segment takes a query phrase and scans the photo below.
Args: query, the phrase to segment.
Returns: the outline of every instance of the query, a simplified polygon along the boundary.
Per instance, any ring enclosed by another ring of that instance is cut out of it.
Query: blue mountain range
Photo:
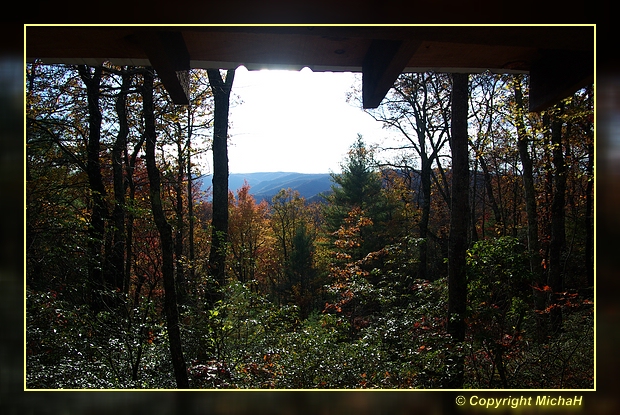
[[[331,187],[333,184],[330,173],[316,174],[312,174],[289,172],[261,172],[257,173],[234,173],[229,175],[229,189],[235,192],[243,186],[246,181],[250,187],[250,192],[258,202],[265,200],[269,202],[282,189],[291,189],[296,191],[309,202],[318,201],[322,200],[320,194],[327,194],[331,192]],[[202,190],[205,191],[211,187],[212,176],[204,176],[203,181]]]

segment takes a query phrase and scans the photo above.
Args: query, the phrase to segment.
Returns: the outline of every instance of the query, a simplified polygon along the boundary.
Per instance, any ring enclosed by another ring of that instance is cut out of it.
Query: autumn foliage
[[[157,140],[152,148],[161,186],[161,210],[171,233],[178,328],[190,388],[336,389],[353,388],[446,388],[459,375],[465,388],[592,388],[594,380],[593,87],[585,88],[545,113],[527,113],[527,77],[489,74],[470,75],[469,143],[470,191],[466,262],[467,280],[466,337],[459,342],[448,333],[448,258],[453,175],[449,142],[451,78],[444,74],[403,74],[373,116],[398,135],[400,146],[369,147],[360,134],[343,157],[342,172],[334,175],[332,192],[312,204],[291,189],[283,189],[269,200],[256,200],[249,185],[228,192],[228,227],[224,245],[214,248],[212,194],[200,192],[203,172],[199,161],[211,147],[213,98],[205,73],[194,71],[190,82],[194,105],[183,109],[172,105],[156,77],[152,90]],[[120,67],[77,68],[36,63],[27,64],[26,210],[26,385],[28,389],[177,388],[167,319],[162,240],[152,207],[152,190],[145,157],[144,68]],[[86,85],[100,75],[94,96],[102,119],[95,141]],[[226,261],[224,285],[209,267],[212,248]],[[534,199],[524,188],[529,162]]]

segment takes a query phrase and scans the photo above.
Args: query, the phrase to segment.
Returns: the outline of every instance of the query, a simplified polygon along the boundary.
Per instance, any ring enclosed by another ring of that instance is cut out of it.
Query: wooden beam
[[[151,65],[155,70],[175,104],[184,105],[189,104],[189,80],[190,56],[183,38],[183,35],[179,32],[159,31],[155,32],[149,31],[137,32],[133,37],[142,47],[147,55]]]
[[[555,51],[543,51],[540,58],[533,62],[530,71],[529,109],[533,112],[543,111],[584,87],[593,82],[594,76],[594,51]]]
[[[421,43],[421,42],[408,39],[404,40],[382,40],[374,39],[371,43],[365,56],[362,67],[363,108],[377,108],[398,77],[403,71],[413,55]]]

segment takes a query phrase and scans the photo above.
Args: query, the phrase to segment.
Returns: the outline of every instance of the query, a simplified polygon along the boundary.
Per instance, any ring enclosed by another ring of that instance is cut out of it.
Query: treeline
[[[452,78],[447,74],[402,74],[380,107],[367,112],[396,133],[395,145],[370,148],[359,135],[342,161],[342,173],[332,175],[333,191],[322,203],[308,203],[297,193],[285,188],[269,202],[256,203],[247,186],[228,194],[227,225],[214,218],[214,201],[200,192],[200,161],[213,144],[215,108],[212,85],[230,87],[233,78],[197,70],[191,73],[189,107],[174,106],[149,68],[48,66],[35,62],[27,66],[26,374],[28,388],[440,388],[454,385],[454,378],[465,388],[589,388],[593,386],[593,199],[594,195],[593,92],[591,85],[543,113],[527,113],[527,78],[521,75],[469,75],[469,177],[466,338],[456,342],[448,332],[448,265],[453,174],[450,144]]]

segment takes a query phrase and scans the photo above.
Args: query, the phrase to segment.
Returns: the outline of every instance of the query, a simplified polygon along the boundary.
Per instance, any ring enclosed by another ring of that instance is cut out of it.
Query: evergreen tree
[[[363,229],[362,243],[353,259],[359,259],[369,253],[380,249],[390,242],[390,230],[387,225],[393,211],[393,207],[383,190],[381,174],[378,170],[372,150],[367,147],[360,134],[352,145],[344,161],[341,165],[342,174],[332,174],[332,189],[333,193],[327,196],[328,204],[325,209],[326,230],[332,234],[341,227],[354,209],[360,209],[373,224]]]
[[[292,251],[286,266],[287,280],[292,300],[300,307],[300,315],[302,319],[306,319],[313,305],[313,297],[316,293],[315,291],[319,288],[316,280],[317,274],[313,264],[314,248],[314,235],[308,231],[307,226],[301,224],[297,228],[292,241]]]

